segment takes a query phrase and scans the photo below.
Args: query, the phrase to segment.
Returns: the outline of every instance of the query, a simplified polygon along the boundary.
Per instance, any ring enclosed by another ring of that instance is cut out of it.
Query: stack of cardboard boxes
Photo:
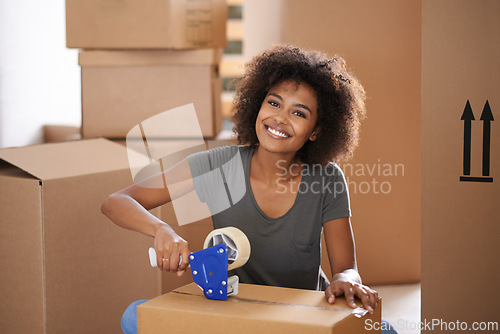
[[[220,130],[222,122],[220,107],[221,84],[218,67],[226,41],[227,8],[225,0],[145,1],[112,1],[92,0],[88,1],[66,0],[67,47],[82,49],[78,59],[82,69],[82,134],[84,138],[99,136],[111,138],[124,138],[131,128],[145,119],[169,109],[193,102],[205,138],[214,138]]]
[[[225,0],[182,0],[112,1],[92,0],[88,1],[66,0],[66,18],[67,47],[81,49],[79,56],[82,85],[82,126],[81,133],[83,138],[102,137],[122,141],[133,128],[145,120],[170,109],[192,103],[195,109],[202,137],[208,139],[215,138],[222,128],[221,95],[222,84],[219,72],[219,66],[226,43],[227,6]],[[179,227],[172,205],[165,205],[159,211],[161,218],[169,223],[182,236],[188,240],[193,249],[202,249],[204,238],[212,228],[210,218],[184,227]],[[179,278],[174,275],[162,274],[161,292],[167,292],[191,281],[189,275]],[[179,143],[179,150],[185,145],[178,139],[173,143]],[[166,125],[164,137],[170,137]]]

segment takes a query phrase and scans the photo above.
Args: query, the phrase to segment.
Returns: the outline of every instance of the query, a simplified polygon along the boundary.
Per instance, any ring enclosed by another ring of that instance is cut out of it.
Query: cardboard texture
[[[287,0],[282,9],[281,27],[282,42],[289,43],[308,49],[321,50],[332,56],[336,54],[342,56],[364,86],[367,93],[367,117],[362,123],[360,145],[351,160],[339,162],[348,182],[351,200],[352,222],[355,236],[359,271],[365,283],[375,284],[415,282],[420,280],[420,122],[421,102],[420,90],[421,74],[421,2],[417,0],[408,1],[390,0],[381,2],[365,0],[345,1],[314,1]]]
[[[66,44],[68,48],[97,49],[163,49],[167,48],[178,49],[226,47],[226,36],[227,8],[225,0],[168,0],[162,1],[148,0],[113,1],[93,0],[66,0]]]
[[[355,317],[343,298],[338,298],[333,306],[327,303],[323,292],[275,287],[244,284],[240,284],[238,296],[230,296],[227,301],[208,300],[196,284],[192,283],[146,302],[138,307],[138,334],[152,334],[169,332],[182,333],[264,333],[312,333],[376,333],[377,331],[365,331],[365,323],[367,319],[380,323],[381,311],[381,301],[373,314],[359,318]]]
[[[0,277],[0,333],[120,333],[120,318],[127,305],[136,299],[156,297],[160,292],[160,274],[148,266],[147,250],[152,244],[151,238],[119,228],[107,219],[100,211],[101,204],[108,195],[131,184],[126,149],[103,138],[0,150],[0,244],[2,273]]]
[[[221,81],[217,67],[223,52],[219,48],[209,50],[173,51],[160,50],[138,51],[80,51],[79,61],[82,71],[82,136],[86,138],[100,136],[111,138],[125,138],[127,134],[134,126],[151,117],[164,111],[188,104],[193,103],[195,108],[203,137],[212,138],[219,133],[222,126],[221,101]]]
[[[81,139],[81,128],[76,126],[58,125],[44,125],[43,128],[44,139],[44,143],[53,143],[72,140],[77,140]]]
[[[497,302],[487,298],[500,296],[500,270],[498,264],[498,239],[500,232],[498,202],[500,195],[500,78],[500,22],[497,17],[500,12],[500,1],[460,1],[445,0],[436,2],[425,0],[423,4],[422,119],[422,280],[421,284],[422,318],[427,320],[439,318],[447,322],[463,322],[471,326],[473,322],[498,321]],[[470,121],[470,137],[466,135],[467,121],[462,119],[468,101],[475,119]],[[464,144],[470,141],[470,159],[464,155]],[[461,181],[460,177],[477,177],[479,181]],[[470,165],[469,175],[464,172],[464,162]],[[487,100],[493,119],[489,120],[486,104]],[[439,333],[439,327],[422,333]],[[483,147],[488,141],[491,147],[483,153]],[[482,158],[489,156],[489,164],[484,163]],[[489,165],[489,174],[484,172],[482,168]],[[492,182],[480,182],[490,177]]]

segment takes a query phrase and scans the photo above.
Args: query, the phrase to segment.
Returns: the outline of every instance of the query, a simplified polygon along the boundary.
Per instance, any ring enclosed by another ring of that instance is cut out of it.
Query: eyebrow
[[[308,111],[312,114],[312,112],[309,107],[303,104],[297,103],[299,104],[294,104],[294,106],[302,108]],[[283,98],[279,95],[275,93],[269,93],[268,96],[273,96],[277,98],[282,101],[283,101]]]

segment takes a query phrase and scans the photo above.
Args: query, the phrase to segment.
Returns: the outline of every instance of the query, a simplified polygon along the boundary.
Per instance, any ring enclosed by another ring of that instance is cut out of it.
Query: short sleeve
[[[216,148],[201,152],[196,153],[187,157],[192,175],[194,188],[200,201],[206,203],[213,215],[226,209],[241,198],[244,193],[244,176],[238,146],[226,146],[224,147]]]
[[[341,218],[350,217],[351,215],[349,195],[347,182],[341,169],[335,164],[330,164],[326,169],[327,186],[324,191],[323,205],[322,224],[323,224],[329,221]]]

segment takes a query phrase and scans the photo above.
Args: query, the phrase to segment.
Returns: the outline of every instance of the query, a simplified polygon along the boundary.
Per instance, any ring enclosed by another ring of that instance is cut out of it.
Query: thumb
[[[327,301],[329,304],[333,304],[334,303],[336,298],[335,297],[335,290],[332,286],[325,291],[325,293]]]

